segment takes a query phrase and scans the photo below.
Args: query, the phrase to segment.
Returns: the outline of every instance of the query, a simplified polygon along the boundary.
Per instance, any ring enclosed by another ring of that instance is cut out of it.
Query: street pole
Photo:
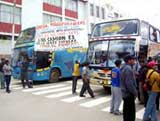
[[[62,0],[62,22],[65,22],[65,0]]]
[[[16,0],[14,0],[13,3],[13,9],[12,13],[13,11],[12,16],[12,33],[11,46],[11,57],[13,56],[12,53],[13,55],[14,42],[15,38],[14,40],[15,35],[14,37],[15,31],[15,12],[16,4]]]

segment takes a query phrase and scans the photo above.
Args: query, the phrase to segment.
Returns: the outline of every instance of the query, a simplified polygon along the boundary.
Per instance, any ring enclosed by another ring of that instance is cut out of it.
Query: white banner
[[[36,28],[35,46],[35,51],[51,51],[59,49],[70,48],[88,48],[88,40],[87,25],[85,21],[72,21],[67,22],[54,22],[46,25],[38,26]]]

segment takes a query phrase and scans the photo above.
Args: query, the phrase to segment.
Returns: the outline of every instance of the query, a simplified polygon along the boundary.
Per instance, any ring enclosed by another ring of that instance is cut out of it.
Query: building
[[[47,0],[0,0],[0,51],[0,55],[10,55],[13,45],[14,40],[18,37],[20,31],[26,28],[35,26],[52,22],[53,21],[74,21],[79,19],[80,20],[87,20],[88,24],[88,34],[90,34],[93,26],[96,23],[101,21],[108,20],[111,18],[109,15],[110,12],[107,5],[103,3],[106,0],[98,0]]]

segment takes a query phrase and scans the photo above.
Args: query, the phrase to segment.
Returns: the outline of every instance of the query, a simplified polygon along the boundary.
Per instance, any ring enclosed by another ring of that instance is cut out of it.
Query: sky
[[[160,28],[160,5],[159,0],[109,0],[112,5],[117,9],[123,13],[127,14],[129,16],[134,18],[137,17],[141,19],[145,20],[149,22],[153,25],[159,28]]]

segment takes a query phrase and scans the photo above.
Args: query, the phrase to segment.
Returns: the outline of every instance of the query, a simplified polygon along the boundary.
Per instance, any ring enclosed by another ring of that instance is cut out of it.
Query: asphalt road
[[[30,89],[22,89],[21,85],[15,81],[13,81],[11,87],[12,91],[10,94],[6,94],[4,90],[0,90],[0,121],[122,121],[122,115],[118,116],[109,113],[110,99],[110,95],[105,92],[101,86],[93,86],[92,84],[92,88],[95,94],[95,99],[90,98],[90,97],[87,93],[85,98],[81,98],[77,95],[72,95],[71,92],[71,81],[64,81],[57,83],[44,83],[38,84],[38,83],[34,85],[34,88]],[[143,106],[138,104],[136,101],[137,116],[136,121],[141,121],[141,117],[143,116]],[[81,80],[79,80],[77,87],[78,93],[81,88]],[[159,120],[160,118],[160,111],[159,113]],[[122,110],[122,106],[121,104],[121,108]]]

